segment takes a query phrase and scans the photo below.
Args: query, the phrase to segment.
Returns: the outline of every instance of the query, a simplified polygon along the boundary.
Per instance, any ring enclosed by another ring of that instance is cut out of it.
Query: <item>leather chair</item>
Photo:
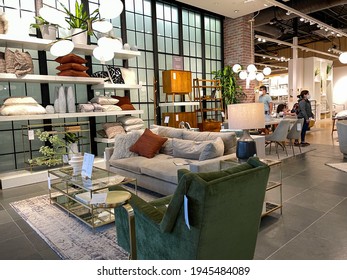
[[[178,170],[179,184],[173,195],[155,200],[151,202],[146,202],[134,194],[129,202],[134,209],[137,255],[138,259],[226,259],[253,259],[261,216],[264,197],[269,175],[269,166],[261,162],[256,158],[250,158],[247,162],[225,170],[206,173],[193,173],[185,169]],[[127,213],[121,206],[114,209],[118,244],[129,253],[129,235]],[[184,206],[184,197],[187,197],[187,207]],[[189,222],[186,221],[185,213],[186,211]],[[118,190],[122,187],[113,187]]]

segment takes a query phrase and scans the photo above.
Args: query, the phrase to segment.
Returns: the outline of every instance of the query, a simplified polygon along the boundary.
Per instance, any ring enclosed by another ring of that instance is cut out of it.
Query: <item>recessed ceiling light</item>
[[[234,13],[238,13],[240,11],[238,10],[234,10]]]

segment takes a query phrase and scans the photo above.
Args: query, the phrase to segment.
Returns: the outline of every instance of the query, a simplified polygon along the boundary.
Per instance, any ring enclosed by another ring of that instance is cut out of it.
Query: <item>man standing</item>
[[[262,85],[259,89],[259,101],[260,103],[264,103],[264,108],[265,120],[271,116],[273,107],[272,99],[268,93],[267,94],[267,90],[266,86]],[[265,128],[265,134],[268,134],[271,127],[270,125],[266,125]]]

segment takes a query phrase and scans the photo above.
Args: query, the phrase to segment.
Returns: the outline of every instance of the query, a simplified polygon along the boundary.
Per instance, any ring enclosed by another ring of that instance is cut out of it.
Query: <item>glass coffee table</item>
[[[50,200],[51,202],[65,210],[70,214],[74,216],[91,227],[94,228],[110,223],[114,221],[114,207],[120,206],[126,204],[131,195],[129,192],[114,191],[109,193],[108,188],[116,185],[133,184],[137,193],[137,180],[133,178],[126,178],[104,169],[93,166],[92,179],[84,178],[80,175],[72,176],[72,167],[64,167],[62,168],[48,171],[48,185]]]

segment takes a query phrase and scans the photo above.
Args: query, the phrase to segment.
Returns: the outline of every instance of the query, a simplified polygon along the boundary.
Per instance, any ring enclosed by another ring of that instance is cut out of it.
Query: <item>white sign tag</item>
[[[221,112],[221,115],[224,119],[225,115],[224,112]]]
[[[184,214],[185,222],[189,230],[190,230],[190,227],[188,213],[188,199],[186,195],[184,195]]]
[[[175,115],[176,121],[179,121],[179,115],[177,114]]]
[[[34,140],[35,139],[34,130],[28,130],[28,139],[30,140]]]
[[[92,154],[86,153],[84,153],[83,163],[82,167],[81,176],[85,178],[92,178],[92,170],[94,161],[94,157],[96,157]]]
[[[170,117],[169,116],[165,116],[164,123],[167,123],[165,124],[169,123],[169,119]]]
[[[48,185],[48,189],[51,190],[51,179],[49,175],[47,179]]]

